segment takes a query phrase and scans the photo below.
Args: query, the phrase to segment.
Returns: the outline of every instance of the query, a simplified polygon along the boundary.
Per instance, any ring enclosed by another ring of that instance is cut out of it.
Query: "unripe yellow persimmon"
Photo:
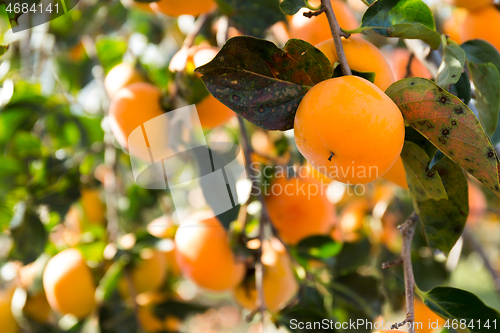
[[[19,327],[16,321],[13,316],[11,309],[11,304],[13,295],[16,288],[16,283],[12,283],[3,286],[0,290],[0,331],[3,333],[19,333]]]
[[[406,178],[406,174],[403,163],[401,157],[399,157],[393,166],[381,177],[392,182],[405,189],[408,189],[408,186]]]
[[[128,150],[129,144],[128,139],[133,130],[140,126],[145,122],[163,114],[164,114],[160,104],[161,92],[157,87],[148,83],[141,82],[131,84],[119,90],[112,100],[109,107],[109,121],[111,129],[115,137],[122,147]],[[145,151],[138,157],[149,161],[149,152]]]
[[[309,18],[302,15],[306,12],[310,11],[310,10],[303,8],[289,19],[289,29],[290,37],[302,39],[314,45],[332,37],[330,28],[327,17],[323,14]],[[345,2],[340,0],[331,0],[331,4],[341,28],[349,30],[357,28],[359,26],[359,22],[353,12]],[[308,1],[313,6],[320,6],[320,1]]]
[[[374,84],[384,92],[394,81],[394,76],[391,67],[383,54],[376,46],[362,38],[357,36],[352,36],[347,39],[342,38],[342,43],[345,55],[350,68],[359,72],[375,72],[375,77]],[[329,39],[315,46],[319,49],[328,57],[333,66],[338,60],[338,58],[333,39]]]
[[[272,312],[277,312],[286,305],[298,291],[298,285],[292,269],[290,260],[283,245],[276,238],[268,241],[264,241],[262,245],[263,283],[264,299],[266,308]],[[242,306],[250,310],[255,310],[257,306],[257,292],[254,279],[250,283],[244,282],[235,289],[233,294],[237,302]]]
[[[71,314],[80,319],[84,318],[91,312],[95,305],[94,296],[96,287],[90,269],[85,262],[83,257],[79,251],[75,249],[68,249],[61,252],[49,260],[43,274],[43,284],[46,294],[47,300],[52,309],[64,315]]]
[[[192,0],[188,1],[168,0],[160,0],[150,4],[151,8],[156,12],[159,12],[169,16],[191,15],[196,16],[209,11],[215,6],[215,2],[212,0]]]
[[[201,287],[214,291],[222,291],[232,289],[240,283],[244,275],[244,264],[236,262],[235,258],[232,252],[227,233],[220,222],[211,211],[202,211],[189,216],[181,225],[176,232],[175,241],[175,250],[177,262],[182,273]]]
[[[483,39],[489,42],[500,51],[500,34],[498,33],[500,30],[500,11],[494,5],[483,7],[477,10],[468,12],[461,26],[460,35],[462,43],[472,39]]]
[[[372,83],[362,78],[354,76],[344,76],[324,81],[314,86],[304,97],[299,106],[295,117],[294,128],[295,139],[298,149],[307,160],[318,170],[329,177],[344,183],[357,184],[362,184],[370,182],[384,175],[396,162],[402,150],[405,131],[403,118],[399,109],[393,101]]]
[[[334,205],[327,199],[325,186],[318,180],[308,177],[295,177],[288,179],[285,177],[280,177],[275,179],[269,188],[269,192],[265,199],[267,204],[271,221],[278,231],[283,240],[289,244],[294,245],[304,238],[315,235],[325,235],[332,228],[335,222],[335,214]]]
[[[144,81],[144,79],[134,67],[132,64],[126,63],[124,62],[117,65],[111,69],[105,77],[104,84],[107,94],[111,98],[122,88],[130,84]]]

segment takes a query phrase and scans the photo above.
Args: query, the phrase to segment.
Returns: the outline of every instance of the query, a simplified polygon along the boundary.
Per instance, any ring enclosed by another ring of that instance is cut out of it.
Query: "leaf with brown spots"
[[[231,38],[211,62],[197,69],[209,92],[224,104],[241,116],[259,127],[269,130],[287,130],[293,128],[294,118],[298,105],[308,90],[316,84],[332,77],[333,71],[330,61],[322,52],[307,42],[297,39],[290,39],[282,50],[270,41],[245,36]]]
[[[431,81],[423,78],[407,78],[393,84],[386,90],[386,94],[398,105],[406,122],[419,132],[448,157],[500,196],[499,172],[500,163],[493,147],[475,115],[460,99],[447,92]]]
[[[439,200],[448,198],[445,190],[441,181],[440,175],[435,170],[428,170],[428,167],[431,160],[424,150],[414,143],[410,141],[405,141],[401,155],[406,173],[406,178],[410,191],[417,201],[423,201],[431,199]]]
[[[443,157],[432,169],[438,172],[447,194],[448,199],[419,201],[415,201],[415,208],[423,224],[427,239],[431,248],[440,250],[446,254],[450,251],[460,237],[465,226],[469,211],[468,200],[468,184],[463,170],[456,164],[447,157]]]

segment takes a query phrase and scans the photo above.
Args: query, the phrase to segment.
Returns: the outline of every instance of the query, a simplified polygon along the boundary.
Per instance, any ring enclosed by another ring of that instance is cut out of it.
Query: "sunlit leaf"
[[[372,29],[377,33],[389,37],[398,37],[412,39],[420,39],[429,44],[432,48],[437,49],[441,43],[439,34],[435,29],[435,25],[434,18],[430,9],[422,0],[378,0],[369,7],[364,14],[362,20],[361,27],[349,32],[360,32],[368,29]]]
[[[458,45],[453,44],[449,44],[444,47],[444,51],[443,60],[438,70],[437,80],[436,81],[438,85],[447,90],[449,90],[450,85],[457,83],[460,78],[465,65],[466,57],[464,50]]]

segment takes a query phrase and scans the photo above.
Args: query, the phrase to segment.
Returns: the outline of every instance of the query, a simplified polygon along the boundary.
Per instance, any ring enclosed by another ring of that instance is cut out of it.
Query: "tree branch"
[[[348,64],[343,48],[342,44],[341,37],[343,33],[336,18],[330,2],[330,0],[321,0],[322,7],[321,10],[323,10],[327,16],[335,46],[339,63],[341,67],[342,75],[353,75]]]
[[[416,226],[418,219],[417,213],[413,212],[411,216],[401,225],[399,227],[400,232],[402,233],[403,241],[401,253],[401,258],[403,261],[405,288],[406,305],[407,315],[404,321],[400,323],[396,323],[392,328],[399,328],[407,323],[411,323],[408,333],[415,333],[414,322],[415,318],[414,309],[414,296],[415,282],[411,258],[411,248]]]

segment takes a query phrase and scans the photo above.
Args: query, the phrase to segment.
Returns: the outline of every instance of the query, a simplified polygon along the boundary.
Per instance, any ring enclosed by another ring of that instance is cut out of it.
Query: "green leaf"
[[[438,149],[498,195],[500,195],[499,172],[499,162],[495,151],[490,141],[484,132],[479,122],[470,109],[455,96],[447,92],[429,80],[421,78],[408,78],[396,82],[387,89],[386,94],[398,105],[406,122],[424,136]]]
[[[469,210],[468,203],[468,184],[464,173],[460,167],[448,158],[445,157],[435,165],[433,169],[438,172],[440,176],[449,200],[431,200],[416,202],[416,210],[422,222],[427,239],[431,248],[439,250],[446,254],[450,251],[460,237],[465,226]]]
[[[12,153],[17,156],[24,157],[38,157],[41,155],[42,147],[39,139],[28,132],[23,131],[16,133],[12,141]]]
[[[250,1],[242,0],[216,0],[223,14],[227,15],[234,24],[234,26],[244,33],[252,36],[261,38],[265,36],[265,30],[280,21],[286,21],[286,17],[280,8],[280,0],[254,0]]]
[[[286,14],[289,15],[293,15],[295,14],[305,5],[304,0],[285,0],[281,2],[280,7],[281,11]]]
[[[436,81],[438,85],[447,90],[449,90],[450,86],[458,82],[461,76],[463,69],[465,65],[466,57],[465,51],[458,45],[453,44],[449,44],[444,46],[444,53],[443,60],[438,70],[437,79]]]
[[[28,264],[36,260],[40,254],[44,252],[45,246],[48,236],[43,224],[37,216],[29,209],[25,203],[19,203],[16,207],[16,212],[10,223],[10,228],[13,244],[9,256],[12,259],[21,261],[25,264]]]
[[[0,45],[0,56],[1,56],[7,52],[9,48],[9,45]]]
[[[467,291],[449,287],[444,287],[440,286],[433,289],[427,293],[418,292],[418,294],[429,308],[437,314],[446,319],[455,320],[459,322],[464,319],[468,325],[472,320],[474,324],[467,327],[470,333],[490,333],[497,330],[494,324],[499,325],[500,321],[500,313],[492,308],[487,306],[475,295]],[[485,326],[488,322],[490,327]]]
[[[100,281],[98,286],[96,290],[96,299],[100,302],[108,300],[116,289],[119,281],[123,274],[123,270],[126,264],[122,260],[118,260],[113,262],[113,263],[106,272],[106,273]]]
[[[481,39],[475,39],[466,42],[461,45],[465,52],[469,61],[473,63],[480,64],[493,63],[500,73],[500,53],[493,45],[486,41]]]
[[[436,32],[434,18],[430,9],[422,0],[378,0],[368,8],[363,16],[360,28],[350,31],[352,33],[372,29],[377,33],[387,37],[397,37],[411,39],[420,39],[429,44],[432,48],[437,49],[441,42],[439,33]]]
[[[287,130],[293,128],[294,118],[298,105],[307,91],[316,84],[332,77],[333,70],[330,62],[322,52],[307,42],[297,39],[292,39],[288,41],[283,50],[271,42],[251,37],[243,36],[230,39],[212,61],[204,66],[197,68],[209,92],[229,108],[257,126],[270,130]]]
[[[431,160],[424,150],[414,143],[410,141],[405,141],[401,155],[406,173],[407,182],[411,192],[417,201],[423,201],[431,199],[439,200],[448,198],[438,173],[428,169]]]
[[[302,257],[312,259],[326,260],[335,256],[341,251],[342,247],[342,243],[336,242],[327,236],[318,235],[305,238],[298,243],[296,247],[297,254]]]
[[[471,85],[470,81],[469,76],[465,70],[461,75],[459,81],[455,84],[451,85],[450,89],[448,91],[459,98],[464,104],[469,105],[469,103],[471,99]]]
[[[445,155],[439,150],[437,150],[432,159],[429,165],[428,169],[432,169],[438,162],[442,160]]]
[[[127,42],[121,39],[114,37],[103,37],[96,40],[96,45],[97,55],[103,66],[106,73],[110,71],[114,67],[120,63],[121,63],[124,55],[127,50]]]
[[[486,133],[491,137],[492,137],[496,129],[499,115],[500,105],[500,76],[499,72],[493,63],[477,64],[469,62],[469,66],[475,87],[477,106],[478,110],[479,120]]]

